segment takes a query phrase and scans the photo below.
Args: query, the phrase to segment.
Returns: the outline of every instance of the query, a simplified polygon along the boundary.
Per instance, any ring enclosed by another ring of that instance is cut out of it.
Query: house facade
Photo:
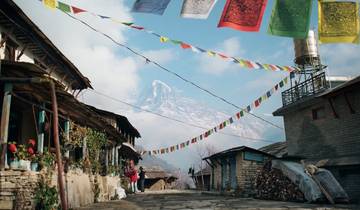
[[[273,113],[276,116],[283,116],[285,128],[288,155],[300,157],[309,163],[329,169],[340,183],[353,201],[359,201],[360,195],[360,131],[359,127],[360,123],[360,76],[334,87],[325,89],[320,92],[308,96],[284,105]]]
[[[17,159],[23,162],[35,161],[33,157],[39,157],[36,163],[43,163],[45,158],[52,158],[55,149],[53,128],[56,128],[49,82],[55,85],[55,94],[57,99],[59,138],[64,165],[65,194],[67,198],[68,207],[73,208],[89,204],[95,201],[103,201],[110,200],[115,194],[115,189],[119,186],[120,180],[119,176],[113,176],[119,172],[117,169],[120,157],[132,159],[141,158],[133,147],[135,143],[135,139],[141,136],[125,117],[116,115],[116,124],[110,123],[108,111],[101,110],[95,110],[77,100],[77,95],[83,90],[91,87],[90,82],[60,51],[12,0],[3,0],[0,5],[0,84],[1,122],[0,141],[1,145],[0,172],[0,209],[34,209],[34,195],[43,174],[34,167],[34,171],[16,165]],[[72,147],[68,147],[69,142],[79,134],[78,129],[92,134],[92,139],[83,136],[78,138],[79,142],[72,143]],[[48,181],[57,189],[57,172],[53,172]],[[89,166],[89,159],[94,158],[95,162],[99,162],[103,156],[106,164]],[[121,152],[119,147],[128,142],[132,148]],[[105,172],[101,174],[93,172],[103,165],[105,166]],[[49,161],[48,170],[56,167],[55,161]],[[95,143],[101,139],[105,140],[99,149]],[[20,153],[20,146],[27,148]],[[30,151],[29,141],[32,145]]]
[[[210,185],[212,190],[228,192],[232,192],[240,196],[246,197],[250,197],[255,194],[254,187],[254,182],[257,174],[262,168],[267,159],[268,159],[272,156],[264,152],[245,146],[233,148],[215,154],[208,157],[204,158],[212,168]]]

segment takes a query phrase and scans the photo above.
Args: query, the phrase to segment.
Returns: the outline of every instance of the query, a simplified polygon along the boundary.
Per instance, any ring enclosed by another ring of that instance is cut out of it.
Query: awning
[[[131,159],[136,160],[142,159],[141,156],[131,144],[124,142],[123,142],[119,150],[119,154],[124,157],[127,158]]]

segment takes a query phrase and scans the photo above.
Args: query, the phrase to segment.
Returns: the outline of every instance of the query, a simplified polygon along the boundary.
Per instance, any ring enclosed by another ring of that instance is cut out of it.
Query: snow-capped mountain
[[[186,122],[208,128],[212,128],[230,117],[230,115],[224,113],[220,110],[216,110],[205,105],[195,100],[183,96],[180,91],[173,88],[163,82],[158,80],[154,80],[150,89],[141,96],[138,105],[145,109],[146,109]],[[241,121],[237,121],[223,132],[254,138],[258,138],[262,137],[264,132],[268,129],[268,126],[256,119],[250,116],[245,116]]]

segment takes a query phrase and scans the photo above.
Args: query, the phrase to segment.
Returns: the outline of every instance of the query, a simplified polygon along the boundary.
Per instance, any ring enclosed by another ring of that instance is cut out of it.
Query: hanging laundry
[[[209,15],[217,1],[218,0],[184,0],[181,12],[181,17],[187,18],[206,19],[207,19]]]
[[[229,27],[237,30],[246,31],[259,31],[263,15],[267,4],[267,0],[227,0],[219,23],[217,27]]]
[[[144,13],[148,13],[160,15],[164,15],[163,14],[168,5],[170,1],[171,0],[136,0],[131,11],[134,12]]]
[[[359,44],[359,6],[358,2],[348,1],[330,1],[320,0],[318,4],[318,16],[319,14],[318,23],[319,39],[320,43],[337,43],[342,42]]]
[[[268,33],[272,35],[280,36],[284,36],[303,39],[307,37],[309,29],[310,21],[311,14],[312,0],[276,0],[275,5],[273,9],[268,29]]]

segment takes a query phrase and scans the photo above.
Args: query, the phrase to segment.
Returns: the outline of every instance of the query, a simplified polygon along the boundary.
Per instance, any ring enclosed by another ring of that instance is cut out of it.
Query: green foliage
[[[51,187],[41,182],[38,186],[35,193],[36,209],[48,210],[52,210],[57,208],[59,204],[58,195],[58,193],[56,187]]]
[[[25,145],[18,145],[17,152],[16,154],[20,161],[21,160],[28,160],[30,158]]]
[[[88,129],[84,127],[77,125],[73,122],[70,122],[69,137],[68,139],[67,136],[65,132],[62,132],[61,134],[62,138],[64,141],[64,145],[68,150],[72,150],[76,148],[77,147],[82,147],[83,141],[83,140],[86,136],[88,132]]]
[[[98,173],[100,168],[99,159],[100,152],[101,148],[105,146],[107,142],[107,138],[105,134],[104,133],[95,131],[91,129],[87,129],[87,135],[86,140],[88,152],[88,158],[90,162],[93,174],[97,174]]]
[[[42,166],[49,167],[53,166],[55,162],[55,155],[53,153],[49,152],[47,148],[45,146],[43,154],[39,157]]]

